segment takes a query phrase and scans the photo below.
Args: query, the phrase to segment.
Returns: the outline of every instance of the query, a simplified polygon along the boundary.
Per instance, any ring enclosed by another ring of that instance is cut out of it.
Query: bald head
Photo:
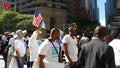
[[[107,35],[107,31],[106,27],[102,26],[98,26],[95,28],[94,35],[96,37],[103,37]]]

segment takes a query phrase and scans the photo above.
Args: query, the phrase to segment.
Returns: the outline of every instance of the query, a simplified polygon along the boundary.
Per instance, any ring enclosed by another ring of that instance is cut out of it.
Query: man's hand
[[[72,68],[73,64],[72,60],[69,60],[69,62],[70,68]]]

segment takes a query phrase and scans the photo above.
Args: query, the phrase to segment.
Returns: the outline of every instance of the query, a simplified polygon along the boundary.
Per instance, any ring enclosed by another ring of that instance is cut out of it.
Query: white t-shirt
[[[28,44],[30,53],[30,61],[34,61],[38,59],[38,51],[39,47],[42,42],[41,40],[38,40],[34,39],[36,40],[30,40],[34,42],[32,42],[28,41],[31,43]]]
[[[38,51],[40,44],[41,46],[42,41],[40,40],[36,40],[37,34],[37,33],[38,32],[34,31],[31,37],[30,37],[28,45],[30,53],[30,61],[36,61],[38,58]]]
[[[13,37],[11,38],[10,39],[8,45],[13,45],[15,40],[15,38]]]
[[[9,55],[11,50],[14,46],[14,44],[15,38],[13,37],[11,38],[10,39],[8,45],[11,45],[10,49],[9,47],[8,55]]]
[[[84,36],[80,39],[81,44],[83,45],[89,42],[89,38]]]
[[[77,58],[78,51],[77,44],[77,40],[75,36],[74,39],[69,35],[65,35],[62,40],[62,43],[68,43],[68,52],[70,57],[73,62],[79,61],[78,60],[78,56]],[[68,61],[68,59],[66,58],[67,63]]]
[[[20,56],[23,57],[25,55],[26,51],[26,45],[24,41],[19,39],[16,39],[14,43],[15,49],[16,51],[17,49],[20,53]]]
[[[114,52],[115,56],[114,54],[115,58],[115,63],[117,67],[119,65],[120,67],[120,40],[119,39],[115,39],[113,40],[108,44],[112,47],[113,47]]]
[[[47,39],[41,44],[41,47],[40,45],[39,49],[38,53],[44,55],[45,55],[45,57],[43,61],[45,65],[45,68],[64,68],[64,64],[63,63],[59,63],[58,60],[58,56],[56,51],[51,42]],[[53,42],[53,43],[55,46],[58,52],[59,52],[59,44],[57,42]],[[51,67],[52,66],[54,67]]]

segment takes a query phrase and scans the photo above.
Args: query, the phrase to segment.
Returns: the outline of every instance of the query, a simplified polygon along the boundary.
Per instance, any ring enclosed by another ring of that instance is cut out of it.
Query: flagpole
[[[41,22],[39,26],[37,29],[41,31],[42,27],[41,29]]]

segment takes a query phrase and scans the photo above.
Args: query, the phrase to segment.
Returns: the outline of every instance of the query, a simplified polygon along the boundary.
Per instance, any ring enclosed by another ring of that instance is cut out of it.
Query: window
[[[25,5],[25,2],[22,2],[22,5]]]
[[[56,22],[56,18],[54,17],[50,17],[50,28],[51,30],[54,26],[55,28]]]
[[[19,2],[18,4],[17,2],[17,6],[20,6]]]
[[[58,5],[55,6],[56,9],[60,9],[62,7]]]
[[[54,0],[54,2],[61,2],[61,0]]]

